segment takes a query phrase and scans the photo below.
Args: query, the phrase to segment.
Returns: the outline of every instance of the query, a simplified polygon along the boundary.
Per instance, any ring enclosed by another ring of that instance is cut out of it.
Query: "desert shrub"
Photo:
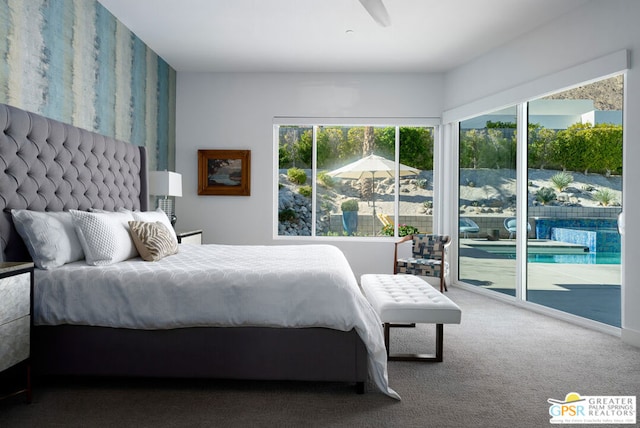
[[[555,188],[559,191],[564,191],[568,185],[572,183],[574,179],[572,175],[566,172],[562,171],[557,173],[550,178],[550,180]]]
[[[428,179],[424,178],[419,178],[421,179],[416,179],[414,182],[414,187],[417,189],[425,189],[428,187],[429,183]]]
[[[350,199],[343,202],[342,202],[341,206],[341,210],[344,211],[357,211],[359,210],[358,201],[354,199]]]
[[[326,187],[328,188],[332,188],[334,187],[336,183],[336,178],[335,180],[332,176],[328,175],[326,171],[325,171],[318,173],[318,182],[322,184]]]
[[[333,205],[330,201],[324,200],[323,200],[320,205],[322,211],[329,212],[333,209]]]
[[[546,187],[543,187],[537,191],[535,195],[536,200],[542,204],[545,205],[550,202],[556,199],[556,194],[554,190],[550,188]]]
[[[329,212],[333,210],[334,206],[334,197],[330,195],[326,194],[319,194],[320,200],[320,206],[321,210]]]
[[[291,222],[297,220],[297,216],[296,212],[292,209],[288,208],[281,210],[278,215],[278,218],[279,222]]]
[[[301,185],[306,183],[307,178],[306,173],[305,171],[301,169],[296,167],[291,167],[293,168],[288,169],[287,174],[289,181],[293,183]]]
[[[307,185],[308,186],[304,186],[300,187],[299,192],[302,196],[309,197],[311,197],[312,193],[312,187]]]
[[[593,198],[603,206],[609,206],[615,202],[615,196],[614,192],[606,188],[602,188],[604,189],[600,189],[594,193]]]

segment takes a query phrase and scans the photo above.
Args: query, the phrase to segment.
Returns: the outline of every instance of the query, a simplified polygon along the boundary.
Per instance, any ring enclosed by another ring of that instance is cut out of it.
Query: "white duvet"
[[[349,264],[341,251],[335,247],[326,245],[239,246],[231,245],[181,245],[178,254],[153,262],[145,262],[138,258],[106,266],[90,266],[81,261],[50,270],[36,270],[34,300],[34,321],[36,325],[72,324],[142,329],[163,329],[200,326],[325,327],[345,331],[355,329],[367,347],[369,358],[369,372],[378,387],[385,393],[395,398],[400,398],[388,385],[386,354],[380,320],[361,292]]]

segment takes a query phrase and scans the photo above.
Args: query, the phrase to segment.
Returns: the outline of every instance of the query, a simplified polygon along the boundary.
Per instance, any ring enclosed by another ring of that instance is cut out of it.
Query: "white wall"
[[[514,40],[445,76],[445,108],[449,111],[466,112],[469,105],[494,108],[504,107],[506,102],[524,101],[523,97],[539,95],[558,90],[563,87],[553,87],[554,81],[559,85],[572,75],[562,71],[580,69],[580,64],[588,63],[627,48],[631,53],[630,67],[625,84],[625,131],[623,188],[624,196],[623,206],[626,214],[626,234],[623,239],[623,279],[622,338],[640,347],[640,264],[636,262],[640,254],[640,222],[633,219],[640,219],[640,198],[634,184],[640,181],[640,170],[636,166],[640,158],[640,123],[637,119],[640,115],[640,28],[637,21],[640,16],[640,3],[636,0],[618,0],[600,1],[594,0],[579,10],[564,17],[521,38]],[[498,105],[491,106],[486,103],[486,99],[493,99]],[[550,75],[559,77],[556,79],[545,79]]]
[[[632,119],[640,117],[640,62],[640,26],[636,22],[640,14],[640,2],[636,0],[594,0],[581,9],[448,73],[444,78],[438,75],[324,74],[211,74],[177,73],[177,104],[176,169],[183,174],[184,197],[177,199],[178,229],[203,228],[207,243],[268,244],[281,243],[272,239],[273,162],[272,121],[273,116],[355,117],[396,116],[440,116],[442,111],[462,108],[501,93],[512,103],[565,88],[548,86],[554,81],[543,78],[566,71],[562,77],[571,79],[573,67],[624,49],[631,51],[631,65],[625,85],[625,123],[624,208],[627,220],[626,234],[623,239],[624,266],[622,324],[624,341],[640,345],[640,264],[634,262],[640,255],[640,221],[640,201],[631,183],[640,182],[640,169],[631,170],[640,159],[640,122]],[[252,150],[252,197],[196,196],[196,150],[200,148],[235,148]],[[390,272],[393,247],[391,243],[351,241],[334,241],[347,255],[357,276],[365,272]],[[488,105],[493,110],[510,104]]]
[[[323,117],[439,117],[442,111],[443,79],[442,75],[410,74],[262,74],[188,73],[178,72],[177,81],[176,170],[183,176],[183,196],[176,200],[177,230],[203,228],[205,243],[251,244],[289,244],[295,242],[272,239],[273,209],[274,157],[272,124],[274,116]],[[251,197],[197,196],[197,149],[251,149]],[[393,241],[377,242],[338,239],[322,241],[335,244],[345,252],[357,277],[363,273],[390,273],[393,265]],[[311,241],[294,241],[305,244]]]

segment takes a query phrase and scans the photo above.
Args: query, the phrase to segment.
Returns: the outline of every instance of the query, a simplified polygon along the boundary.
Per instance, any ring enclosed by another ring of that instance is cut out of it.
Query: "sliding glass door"
[[[515,230],[511,230],[511,221],[516,215],[516,106],[475,117],[460,123],[459,140],[460,144],[459,193],[459,275],[461,281],[499,292],[515,296],[516,281],[515,237]]]
[[[616,219],[622,208],[622,110],[623,76],[618,76],[534,100],[524,104],[482,115],[460,122],[459,137],[459,281],[612,326],[620,327],[621,246]]]
[[[623,77],[618,76],[528,102],[528,218],[533,227],[528,247],[527,286],[527,297],[529,301],[620,328],[621,241],[617,228],[617,217],[622,208],[622,95]]]

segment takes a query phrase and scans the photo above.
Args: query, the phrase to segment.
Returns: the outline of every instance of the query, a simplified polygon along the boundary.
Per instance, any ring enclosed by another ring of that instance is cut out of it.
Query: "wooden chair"
[[[447,291],[445,278],[447,269],[447,265],[445,259],[446,249],[451,242],[449,235],[419,234],[405,236],[395,244],[394,257],[394,274],[408,274],[431,277],[436,277],[440,279],[440,292]],[[412,257],[408,258],[398,258],[398,245],[412,241]]]

